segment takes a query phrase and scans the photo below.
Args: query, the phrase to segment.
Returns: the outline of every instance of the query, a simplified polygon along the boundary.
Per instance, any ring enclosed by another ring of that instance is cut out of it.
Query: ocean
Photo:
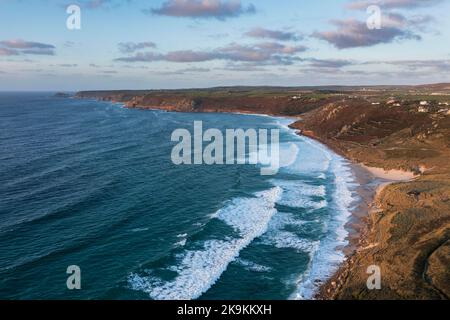
[[[286,126],[293,120],[259,115],[180,113],[127,109],[116,103],[53,97],[53,93],[0,93],[0,299],[172,299],[311,299],[321,282],[332,274],[344,259],[342,249],[347,243],[348,232],[345,227],[358,196],[355,191],[357,186],[348,162],[322,145],[308,138],[300,136]],[[281,155],[290,164],[272,176],[262,176],[257,165],[173,165],[170,156],[175,143],[171,141],[171,133],[180,127],[192,130],[194,121],[202,121],[205,128],[230,129],[280,129]],[[67,267],[74,265],[79,266],[81,290],[69,290],[66,284],[68,278]]]

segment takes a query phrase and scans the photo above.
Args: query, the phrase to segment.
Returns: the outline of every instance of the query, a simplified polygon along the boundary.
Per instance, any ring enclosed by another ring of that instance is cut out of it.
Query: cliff
[[[80,92],[76,94],[76,98],[91,98],[106,101],[122,102],[127,108],[154,109],[160,109],[169,111],[186,112],[228,112],[261,113],[276,115],[284,115],[289,116],[302,114],[326,103],[336,101],[339,97],[318,94],[314,95],[310,94],[303,96],[297,96],[297,90],[293,88],[279,91],[268,89],[263,90],[231,88],[219,88],[215,89],[191,90],[180,90],[172,91],[168,90],[154,91],[90,91]]]

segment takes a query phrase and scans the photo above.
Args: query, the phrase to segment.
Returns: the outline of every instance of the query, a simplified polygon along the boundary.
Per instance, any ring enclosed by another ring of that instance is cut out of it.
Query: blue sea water
[[[53,93],[0,93],[0,295],[1,299],[311,299],[319,283],[332,274],[344,257],[340,249],[347,244],[345,225],[356,197],[352,172],[346,161],[315,141],[297,135],[286,126],[291,120],[264,116],[228,114],[193,114],[130,110],[114,103],[51,97]],[[221,129],[280,128],[282,157],[290,164],[274,176],[262,176],[258,167],[252,165],[209,165],[175,166],[170,157],[174,143],[170,140],[173,130],[180,128],[192,130],[194,121],[203,121],[203,127]],[[66,269],[72,264],[81,268],[81,290],[68,290]]]

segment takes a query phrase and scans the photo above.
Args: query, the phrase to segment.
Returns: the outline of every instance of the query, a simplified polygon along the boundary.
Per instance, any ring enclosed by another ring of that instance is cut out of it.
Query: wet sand
[[[417,177],[414,173],[400,170],[386,170],[379,168],[369,167],[362,164],[352,163],[351,168],[358,185],[356,191],[359,197],[356,204],[352,209],[352,215],[346,225],[348,233],[348,245],[343,249],[346,259],[335,274],[323,284],[314,298],[321,300],[330,299],[333,297],[334,289],[345,279],[349,271],[350,266],[353,262],[352,259],[354,254],[358,251],[366,250],[368,247],[366,236],[370,230],[369,214],[373,211],[379,210],[375,203],[375,199],[386,186],[393,183],[405,181],[410,181]]]
[[[358,164],[351,164],[351,168],[356,181],[358,185],[356,189],[359,198],[354,206],[351,210],[352,214],[346,225],[346,228],[349,233],[348,238],[349,243],[347,247],[343,248],[344,254],[348,257],[356,251],[361,238],[367,226],[367,217],[372,206],[378,189],[382,184],[387,182],[372,175],[370,171]]]

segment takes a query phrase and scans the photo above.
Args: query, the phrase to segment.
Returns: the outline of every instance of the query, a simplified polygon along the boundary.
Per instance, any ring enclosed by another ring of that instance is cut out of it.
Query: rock
[[[71,96],[70,94],[62,92],[58,92],[54,94],[54,97],[57,98],[67,98]]]

